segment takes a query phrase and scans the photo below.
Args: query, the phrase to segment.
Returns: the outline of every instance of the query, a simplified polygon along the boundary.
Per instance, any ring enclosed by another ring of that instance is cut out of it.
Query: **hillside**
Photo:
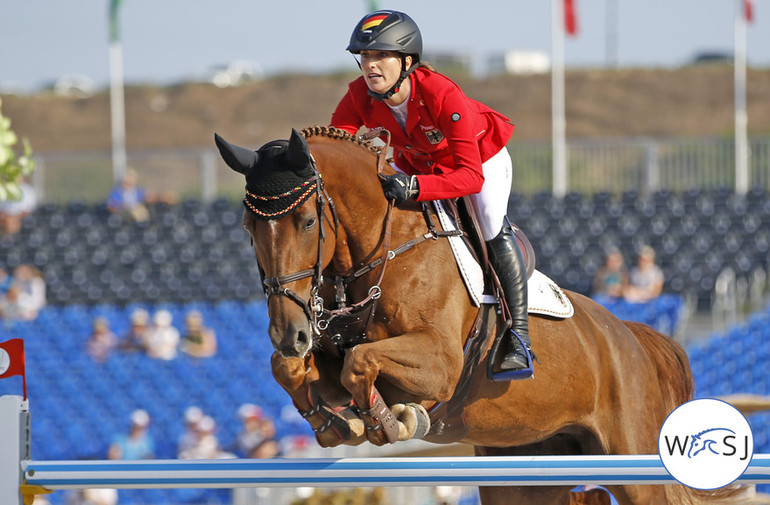
[[[270,139],[286,137],[291,129],[326,123],[354,74],[320,76],[284,75],[236,88],[220,89],[206,84],[187,84],[169,87],[131,86],[126,89],[127,143],[129,149],[150,148],[211,147],[213,131],[219,132],[236,142],[257,147]],[[567,106],[567,134],[569,138],[642,136],[727,136],[733,132],[733,71],[731,66],[693,66],[679,69],[575,70],[567,72],[566,83]],[[12,119],[16,133],[28,138],[36,152],[110,149],[109,95],[104,91],[89,98],[58,97],[51,94],[3,97],[3,112]],[[517,126],[513,141],[544,140],[550,138],[550,75],[531,76],[500,76],[479,80],[456,78],[466,93],[508,115]],[[749,132],[753,135],[770,135],[770,69],[753,69],[748,74]]]

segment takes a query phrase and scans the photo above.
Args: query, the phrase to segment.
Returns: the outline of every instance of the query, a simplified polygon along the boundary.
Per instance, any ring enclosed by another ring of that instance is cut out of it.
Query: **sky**
[[[352,29],[369,8],[369,0],[122,0],[120,7],[120,38],[122,43],[124,76],[127,84],[172,84],[202,76],[206,69],[240,59],[257,60],[267,75],[290,71],[315,73],[356,68],[353,58],[345,51]],[[576,0],[578,35],[565,41],[565,60],[567,67],[608,67],[608,48],[615,48],[616,60],[621,67],[676,67],[689,63],[699,51],[732,52],[734,37],[734,13],[739,0]],[[108,0],[0,0],[0,88],[31,91],[51,83],[64,74],[84,74],[95,80],[98,86],[106,86],[109,78],[108,36]],[[472,56],[474,73],[483,75],[488,57],[511,50],[551,52],[550,0],[379,0],[379,7],[407,11],[421,28],[426,52],[457,51]],[[747,28],[748,65],[770,68],[770,0],[754,0],[754,20]],[[608,43],[612,31],[617,32],[616,44]],[[614,5],[618,15],[610,16]]]

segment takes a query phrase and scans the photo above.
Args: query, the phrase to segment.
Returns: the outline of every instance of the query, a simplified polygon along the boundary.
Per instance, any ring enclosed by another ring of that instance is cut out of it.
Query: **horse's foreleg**
[[[354,402],[362,412],[362,417],[367,425],[367,439],[378,446],[388,442],[423,436],[429,427],[428,415],[419,403],[433,401],[437,402],[446,401],[451,397],[460,374],[462,363],[462,351],[451,349],[448,342],[438,342],[424,334],[405,334],[397,337],[359,345],[349,350],[346,354],[341,376],[342,385],[352,394]],[[387,430],[392,417],[397,417],[396,434]],[[375,382],[379,379],[383,380],[384,398],[375,387]],[[389,410],[388,405],[397,402],[403,405],[397,406],[397,416]],[[397,398],[391,391],[400,391]]]
[[[276,380],[291,397],[295,406],[303,417],[308,421],[314,431],[319,444],[324,447],[333,447],[342,443],[352,445],[357,445],[364,441],[363,434],[363,426],[361,420],[347,410],[341,409],[334,409],[327,404],[319,392],[314,391],[310,384],[319,384],[320,375],[313,355],[303,358],[284,358],[277,352],[272,355],[271,362],[273,375]]]

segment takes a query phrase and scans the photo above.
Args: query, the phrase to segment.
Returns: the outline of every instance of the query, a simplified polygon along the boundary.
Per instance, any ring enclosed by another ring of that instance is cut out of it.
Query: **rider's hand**
[[[416,176],[411,176],[401,173],[383,176],[381,182],[385,197],[390,200],[395,200],[396,204],[409,199],[415,199],[419,194],[419,189]]]

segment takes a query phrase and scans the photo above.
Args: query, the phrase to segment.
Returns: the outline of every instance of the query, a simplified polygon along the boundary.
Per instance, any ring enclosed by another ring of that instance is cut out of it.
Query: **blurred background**
[[[312,434],[270,376],[266,307],[249,238],[240,226],[243,179],[223,165],[213,147],[213,132],[253,148],[307,126],[325,124],[359,68],[345,49],[355,23],[370,9],[391,8],[409,13],[422,29],[426,59],[461,85],[466,94],[506,114],[517,127],[508,147],[514,160],[514,180],[508,215],[529,236],[537,254],[538,268],[568,289],[596,297],[621,318],[645,321],[679,341],[689,353],[699,397],[749,394],[758,401],[770,394],[770,319],[767,281],[770,251],[770,6],[761,0],[694,0],[630,2],[615,0],[564,0],[574,8],[576,31],[558,42],[564,28],[552,19],[557,1],[422,2],[341,0],[329,2],[86,0],[75,2],[5,2],[0,11],[0,100],[14,132],[29,142],[36,168],[23,185],[28,202],[0,208],[0,274],[2,289],[0,339],[25,338],[35,459],[104,459],[139,409],[148,413],[156,457],[177,458],[189,407],[197,407],[214,421],[219,451],[244,456],[236,443],[249,418],[238,413],[241,405],[253,403],[276,430],[261,437],[279,442],[277,455],[343,455],[315,448]],[[111,498],[54,493],[50,503],[190,504],[205,503],[286,503],[313,498],[312,489],[281,492],[124,491]],[[644,302],[601,296],[595,284],[610,251],[617,250],[627,271],[649,245],[664,279],[662,293]],[[171,357],[144,347],[130,351],[125,346],[137,311],[146,311],[150,328],[157,312],[168,311],[179,334]],[[567,186],[564,194],[554,193],[552,70],[563,63]],[[362,494],[355,498],[369,502],[476,503],[474,490],[442,489],[419,494]],[[190,351],[186,318],[196,311],[216,337],[216,349]],[[747,186],[738,191],[736,145],[742,129],[735,117],[745,88]],[[770,416],[762,408],[750,414],[757,452],[770,452]],[[31,304],[23,309],[6,294],[13,281]],[[122,208],[126,187],[142,197],[139,209]],[[0,394],[19,393],[14,378],[0,381]],[[96,335],[97,320],[106,325],[113,336]],[[116,137],[125,157],[116,169]]]

